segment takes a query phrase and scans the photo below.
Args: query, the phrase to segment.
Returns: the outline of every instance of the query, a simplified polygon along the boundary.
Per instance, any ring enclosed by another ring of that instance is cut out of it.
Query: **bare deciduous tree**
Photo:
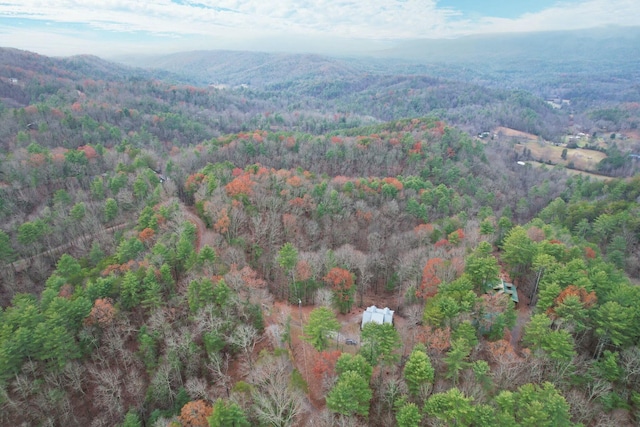
[[[219,353],[209,354],[209,360],[206,367],[212,379],[212,382],[220,386],[213,389],[215,397],[222,397],[227,398],[228,397],[230,387],[232,383],[232,377],[228,375],[229,355],[223,355]]]
[[[235,328],[229,339],[230,343],[242,349],[242,350],[250,368],[252,367],[252,353],[256,345],[262,338],[256,329],[252,325],[242,324]]]
[[[94,397],[94,403],[105,412],[111,415],[113,419],[118,419],[124,415],[124,394],[122,388],[124,384],[121,380],[121,372],[118,368],[104,369],[91,368],[90,371],[95,386]]]
[[[257,416],[263,423],[274,426],[285,427],[295,425],[296,418],[303,412],[304,406],[303,394],[298,390],[291,389],[290,380],[292,369],[290,361],[285,357],[267,356],[255,365],[255,369],[251,372],[250,379],[256,386],[253,393],[254,405],[254,410]]]
[[[185,383],[185,388],[187,392],[192,400],[203,399],[207,399],[209,393],[207,384],[206,380],[202,378],[193,377],[188,379]]]
[[[317,306],[332,307],[332,302],[333,294],[331,289],[325,288],[321,288],[317,290],[314,298]]]

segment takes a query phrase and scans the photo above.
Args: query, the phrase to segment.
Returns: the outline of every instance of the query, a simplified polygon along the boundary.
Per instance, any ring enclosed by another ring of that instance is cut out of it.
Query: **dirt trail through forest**
[[[196,241],[195,248],[198,253],[206,244],[214,248],[216,244],[216,234],[212,229],[208,229],[204,221],[195,213],[195,209],[193,207],[189,207],[180,202],[179,203],[180,209],[186,220],[192,223],[196,226]]]
[[[518,292],[519,298],[519,302],[517,310],[517,317],[515,326],[512,328],[511,333],[510,342],[514,350],[519,354],[521,350],[521,340],[524,332],[523,330],[524,326],[528,324],[532,314],[532,308],[528,297],[521,292]]]

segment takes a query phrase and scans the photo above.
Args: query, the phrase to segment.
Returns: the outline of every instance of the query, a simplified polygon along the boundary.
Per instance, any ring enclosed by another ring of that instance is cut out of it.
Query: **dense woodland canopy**
[[[630,90],[622,101],[609,96],[580,103],[571,111],[554,108],[536,93],[433,76],[372,71],[357,73],[340,68],[340,79],[326,71],[253,87],[223,88],[185,84],[192,76],[130,68],[91,57],[56,59],[10,49],[0,49],[0,422],[4,425],[230,426],[362,425],[385,426],[636,426],[640,419],[640,261],[640,178],[634,175],[640,100]],[[606,153],[597,169],[603,175],[569,175],[563,166],[533,165],[536,153],[517,150],[517,141],[490,135],[498,127],[538,136],[541,145],[559,144],[579,125],[593,149]],[[396,311],[394,324],[360,326],[362,310],[373,303]],[[503,280],[516,285],[518,303],[496,288]],[[584,91],[595,94],[603,88],[596,82]]]

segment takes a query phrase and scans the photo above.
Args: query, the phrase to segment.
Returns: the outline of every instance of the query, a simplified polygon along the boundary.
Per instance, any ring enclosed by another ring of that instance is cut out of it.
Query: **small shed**
[[[374,305],[367,308],[363,313],[361,328],[366,324],[372,322],[379,324],[393,324],[393,317],[394,311],[386,307],[383,309],[377,307]]]
[[[487,291],[491,292],[492,291],[498,294],[504,293],[510,296],[513,302],[517,304],[519,300],[517,289],[512,283],[508,283],[501,279],[500,282],[490,286],[491,287]]]

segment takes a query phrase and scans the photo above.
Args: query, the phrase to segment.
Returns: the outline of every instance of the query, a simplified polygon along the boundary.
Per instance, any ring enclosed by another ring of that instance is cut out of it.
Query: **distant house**
[[[556,109],[560,109],[562,108],[562,104],[555,102],[558,100],[548,100],[545,102],[553,108]]]
[[[361,328],[368,323],[372,322],[379,324],[393,324],[393,317],[394,311],[386,307],[384,309],[378,308],[374,305],[367,308],[363,313]]]
[[[486,288],[487,293],[506,294],[510,296],[513,302],[517,304],[519,300],[517,289],[513,284],[505,282],[504,280],[500,279],[500,282],[493,284],[488,284],[487,289]]]

